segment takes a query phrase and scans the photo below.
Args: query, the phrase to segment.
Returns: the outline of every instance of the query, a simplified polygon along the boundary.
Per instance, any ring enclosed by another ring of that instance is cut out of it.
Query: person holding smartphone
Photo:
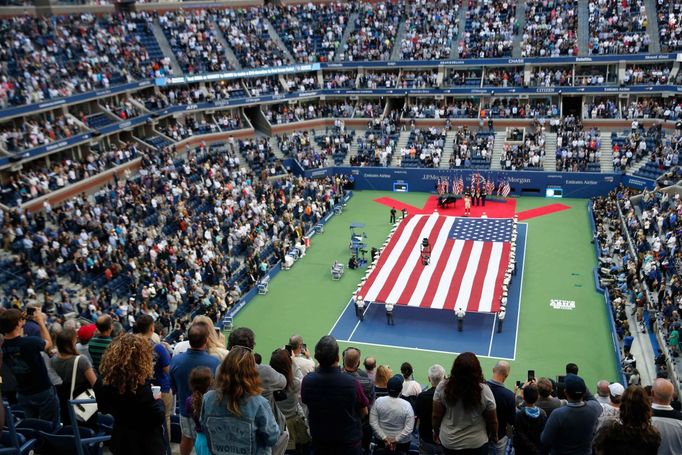
[[[303,376],[304,377],[311,372],[315,370],[315,362],[309,357],[311,357],[306,345],[303,340],[302,336],[298,335],[294,335],[290,337],[288,346],[291,348],[294,363],[300,370]]]

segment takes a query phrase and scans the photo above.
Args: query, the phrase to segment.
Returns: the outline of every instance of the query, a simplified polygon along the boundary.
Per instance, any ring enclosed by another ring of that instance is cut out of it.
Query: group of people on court
[[[364,321],[364,316],[366,304],[362,296],[357,296],[354,301],[356,316],[360,321]],[[387,325],[395,325],[393,316],[394,304],[389,302],[385,303],[385,309],[387,321]]]

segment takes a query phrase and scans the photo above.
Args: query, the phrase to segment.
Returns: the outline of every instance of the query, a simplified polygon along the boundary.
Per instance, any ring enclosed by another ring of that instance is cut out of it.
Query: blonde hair
[[[121,396],[127,392],[135,393],[138,387],[153,375],[153,362],[152,345],[147,339],[137,335],[126,333],[115,338],[105,351],[99,369],[103,383],[116,388]]]
[[[217,356],[221,361],[225,358],[227,354],[226,344],[222,340],[221,342],[220,336],[216,331],[212,320],[208,317],[204,315],[198,315],[192,320],[192,324],[205,324],[208,329],[207,351],[212,355]]]
[[[375,385],[382,387],[387,387],[388,380],[393,376],[392,371],[389,366],[384,365],[380,365],[377,369],[375,376]]]

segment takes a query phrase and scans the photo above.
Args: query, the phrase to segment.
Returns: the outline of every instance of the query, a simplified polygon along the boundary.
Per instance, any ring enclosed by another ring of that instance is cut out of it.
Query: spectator
[[[602,404],[602,406],[605,404],[610,404],[610,392],[609,387],[610,383],[606,380],[600,380],[597,384],[597,393],[596,400]]]
[[[179,403],[184,403],[191,394],[189,387],[189,376],[194,368],[205,366],[214,372],[220,363],[218,359],[206,352],[208,346],[209,330],[204,324],[194,324],[189,328],[188,335],[190,347],[188,351],[172,358],[170,365],[170,377],[171,387],[176,395]],[[196,438],[196,427],[184,406],[181,406],[180,419],[182,438],[180,445],[181,455],[190,455]],[[207,431],[202,419],[202,428]],[[210,440],[208,433],[206,437]]]
[[[505,1],[498,3],[481,0],[472,0],[467,13],[467,20],[462,40],[459,45],[459,58],[493,58],[511,56],[513,44],[513,37],[518,31],[515,25],[516,5]]]
[[[339,56],[340,60],[354,61],[359,60],[390,60],[391,53],[400,23],[400,19],[404,13],[404,2],[379,2],[375,3],[363,3],[358,5],[360,11],[355,22],[355,32],[349,36],[343,51]]]
[[[303,377],[304,377],[315,369],[315,362],[310,358],[310,354],[304,342],[303,344],[303,338],[299,335],[294,335],[290,337],[289,344],[292,350],[293,360],[295,366],[299,368]]]
[[[404,362],[401,366],[401,373],[404,379],[403,388],[401,394],[401,396],[408,398],[415,397],[419,395],[422,391],[421,385],[414,379],[413,374],[413,370],[412,365],[408,362]]]
[[[614,421],[618,420],[620,414],[621,400],[625,389],[620,383],[614,383],[609,385],[609,403],[601,403],[603,409],[599,419],[599,426],[607,425]]]
[[[536,406],[539,395],[537,386],[532,382],[522,387],[523,403],[515,413],[513,440],[514,452],[519,455],[534,455],[542,453],[541,435],[546,423],[547,416],[544,410]]]
[[[144,314],[137,317],[135,328],[137,334],[148,340],[152,346],[154,370],[153,376],[152,385],[160,387],[161,397],[165,407],[166,427],[166,435],[170,444],[170,417],[173,412],[173,397],[169,375],[171,358],[168,349],[164,344],[154,342],[152,338],[154,334],[154,320],[151,315]]]
[[[361,357],[361,352],[356,348],[350,347],[343,351],[343,372],[352,376],[362,385],[363,391],[368,400],[368,407],[371,410],[375,400],[374,382],[367,376],[365,372],[359,369]],[[370,427],[369,416],[362,416],[363,436],[363,449],[368,452],[372,436],[372,428]]]
[[[61,421],[66,425],[71,425],[68,401],[74,399],[88,389],[93,387],[97,381],[97,377],[88,358],[79,354],[76,348],[76,333],[71,327],[63,330],[57,335],[56,342],[58,354],[51,358],[51,366],[62,381],[61,385],[57,388],[59,399],[61,415]],[[74,368],[76,370],[74,380]]]
[[[659,432],[661,436],[661,443],[658,453],[661,455],[671,455],[682,453],[682,413],[674,409],[671,405],[673,398],[674,388],[671,382],[666,379],[658,378],[654,383],[652,391],[653,392],[652,415],[652,424]]]
[[[192,321],[190,327],[195,324],[203,325],[206,329],[208,333],[207,353],[221,361],[226,357],[228,352],[225,346],[224,334],[216,329],[211,318],[204,315],[196,315]],[[173,356],[175,356],[186,351],[190,346],[190,340],[184,340],[175,344],[173,351]]]
[[[191,396],[187,398],[184,406],[192,417],[195,425],[197,435],[194,448],[197,455],[210,455],[207,438],[204,430],[201,426],[201,416],[203,408],[202,404],[205,394],[211,389],[213,382],[213,373],[208,367],[198,367],[191,371],[189,379],[189,385],[191,392]]]
[[[496,455],[504,455],[506,451],[508,440],[509,439],[507,435],[511,434],[516,410],[516,406],[514,393],[505,387],[504,384],[510,373],[510,366],[508,362],[504,361],[498,361],[494,367],[492,377],[486,382],[495,397],[496,410],[498,425],[498,440],[496,444]]]
[[[578,22],[577,18],[578,4],[577,0],[565,0],[549,3],[538,0],[532,0],[526,4],[525,14],[526,20],[522,37],[521,52],[521,57],[555,57],[565,55],[578,55],[579,50],[577,44],[577,30]]]
[[[96,324],[92,323],[90,324],[82,325],[77,332],[77,339],[78,341],[76,345],[77,352],[87,358],[90,362],[92,362],[89,350],[88,344],[95,334],[96,330]]]
[[[594,447],[596,454],[601,455],[631,454],[656,455],[661,442],[661,436],[657,429],[652,425],[651,418],[652,413],[649,400],[645,390],[636,386],[630,386],[623,394],[619,418],[604,423],[595,436]]]
[[[376,371],[376,359],[373,357],[366,357],[363,363],[364,369],[365,367],[365,372],[372,382],[373,383],[374,383]]]
[[[380,365],[377,369],[374,382],[375,386],[375,397],[377,398],[388,395],[388,389],[387,387],[388,381],[393,375],[392,371],[389,366],[384,365]]]
[[[110,315],[105,314],[100,316],[99,316],[95,324],[97,329],[97,333],[90,341],[88,345],[88,351],[92,360],[93,370],[99,374],[99,366],[104,353],[112,341],[112,333],[113,327],[112,323],[113,321]]]
[[[642,0],[627,0],[623,1],[609,0],[591,0],[588,5],[589,11],[589,27],[591,36],[588,45],[591,54],[629,54],[646,53],[649,47],[650,39],[646,31],[648,20],[645,4]]]
[[[453,4],[443,0],[436,1],[419,0],[407,4],[407,19],[405,23],[405,32],[400,45],[402,60],[436,60],[449,58],[452,50],[452,40],[457,36],[459,23],[459,10],[460,4],[457,2]]]
[[[256,366],[260,379],[260,384],[262,396],[270,403],[271,409],[280,430],[280,435],[278,440],[272,451],[273,455],[282,455],[286,449],[288,443],[289,437],[286,426],[286,421],[285,417],[279,409],[276,404],[275,394],[283,391],[287,386],[287,377],[278,372],[269,365],[264,365],[260,364]],[[250,328],[241,327],[231,331],[228,341],[228,349],[230,350],[236,346],[246,347],[252,351],[255,347],[255,334]]]
[[[260,380],[252,350],[242,346],[233,346],[217,371],[215,389],[207,392],[203,399],[201,426],[205,433],[211,453],[267,453],[277,443],[280,431],[267,400],[261,396]]]
[[[378,446],[393,452],[403,453],[409,449],[411,440],[411,434],[414,427],[415,418],[413,409],[409,402],[403,399],[399,398],[404,385],[404,380],[402,375],[396,375],[388,381],[388,396],[379,398],[375,404],[371,409],[369,419],[373,430],[379,442]]]
[[[594,399],[583,401],[583,397],[587,394],[587,389],[582,378],[573,373],[568,373],[565,378],[565,392],[568,400],[567,405],[554,410],[549,417],[541,436],[542,445],[552,454],[568,453],[583,454],[590,454],[592,438],[598,419],[602,412],[602,406]],[[571,431],[565,431],[564,428],[571,428]],[[576,370],[571,368],[572,372]]]
[[[430,387],[420,393],[417,398],[415,414],[419,427],[419,440],[420,454],[425,455],[438,455],[442,454],[441,447],[434,442],[434,428],[432,424],[433,399],[435,391],[438,386],[445,378],[445,370],[440,364],[434,364],[429,369],[428,376]]]
[[[163,430],[165,417],[163,402],[153,396],[151,384],[148,380],[153,374],[153,359],[152,348],[148,341],[139,336],[127,333],[120,336],[113,340],[103,357],[100,367],[101,383],[97,383],[95,390],[99,411],[114,416],[114,423],[110,447],[113,455],[135,455],[140,454],[165,455],[167,445]]]
[[[362,454],[362,429],[361,418],[366,415],[369,403],[359,382],[350,376],[339,372],[339,351],[338,344],[333,336],[325,336],[320,339],[315,348],[315,357],[319,364],[318,370],[307,375],[303,380],[301,393],[302,401],[308,408],[313,451],[313,455]]]
[[[3,360],[12,372],[16,379],[17,389],[17,400],[27,418],[36,418],[50,422],[56,427],[60,424],[60,408],[59,401],[56,391],[49,378],[45,362],[40,353],[51,349],[52,342],[44,321],[43,314],[39,308],[34,309],[33,318],[39,324],[41,338],[30,336],[22,336],[22,332],[26,319],[19,309],[12,308],[0,313],[0,331],[4,336],[4,342],[2,346]]]
[[[497,443],[497,431],[498,427],[494,397],[489,387],[484,381],[483,375],[478,358],[473,353],[468,352],[458,355],[453,364],[449,377],[438,385],[434,394],[432,422],[434,430],[434,441],[441,444],[446,455],[465,450],[472,454],[481,455],[488,454],[489,442]],[[477,415],[476,420],[464,416]]]
[[[286,425],[290,436],[287,449],[300,454],[306,454],[310,443],[309,429],[305,417],[304,411],[300,399],[301,385],[303,374],[293,361],[289,351],[285,349],[279,349],[273,352],[270,361],[270,366],[276,371],[284,376],[287,380],[287,384],[281,395],[277,399],[277,406],[286,419]]]

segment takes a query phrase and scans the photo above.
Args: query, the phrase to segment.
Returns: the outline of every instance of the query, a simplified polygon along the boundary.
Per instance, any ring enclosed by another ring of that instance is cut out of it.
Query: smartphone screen
[[[528,370],[528,381],[534,380],[535,378],[535,371],[533,370]]]
[[[523,385],[521,381],[516,381],[516,387],[520,389],[521,387],[522,389],[522,385]]]

